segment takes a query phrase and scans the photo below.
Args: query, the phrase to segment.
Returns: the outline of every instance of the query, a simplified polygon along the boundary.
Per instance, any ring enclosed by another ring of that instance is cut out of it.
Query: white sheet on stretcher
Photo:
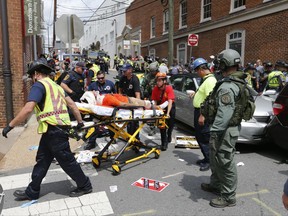
[[[113,107],[102,106],[85,103],[80,103],[76,102],[77,107],[87,109],[96,114],[100,116],[112,116],[114,109]],[[161,116],[164,114],[163,110],[145,110],[141,108],[137,108],[139,109],[134,109],[134,119],[137,118],[142,119],[146,118],[150,118],[154,116],[154,111],[156,116]],[[116,116],[117,118],[126,119],[131,119],[132,117],[132,111],[128,109],[120,109],[116,112]]]

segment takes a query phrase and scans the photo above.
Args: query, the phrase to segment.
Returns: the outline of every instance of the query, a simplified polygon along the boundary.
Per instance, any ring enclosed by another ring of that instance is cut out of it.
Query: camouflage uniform
[[[144,78],[141,86],[143,90],[144,98],[150,99],[152,92],[152,90],[156,84],[155,80],[155,76],[154,74],[150,72],[151,73],[146,74]]]

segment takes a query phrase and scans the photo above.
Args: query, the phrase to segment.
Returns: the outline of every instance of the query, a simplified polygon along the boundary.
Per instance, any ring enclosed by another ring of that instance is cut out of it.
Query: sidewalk
[[[8,138],[3,137],[1,133],[0,140],[0,171],[4,171],[21,168],[33,166],[35,163],[35,161],[37,150],[41,136],[37,132],[38,123],[35,117],[35,114],[33,114],[25,126],[16,127],[7,134]],[[80,140],[78,141],[71,139],[70,138],[70,145],[72,151],[78,148],[84,142]]]

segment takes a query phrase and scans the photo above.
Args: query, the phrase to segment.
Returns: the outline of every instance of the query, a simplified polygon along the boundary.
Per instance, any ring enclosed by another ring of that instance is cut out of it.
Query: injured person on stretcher
[[[163,109],[167,107],[168,103],[168,101],[164,102],[164,103],[157,106],[153,103],[153,101],[146,100],[142,100],[140,99],[119,94],[112,94],[114,93],[109,94],[105,94],[101,95],[98,91],[86,91],[80,99],[83,102],[87,102],[90,104],[116,107],[120,106],[124,107],[139,106],[145,107],[145,109]]]

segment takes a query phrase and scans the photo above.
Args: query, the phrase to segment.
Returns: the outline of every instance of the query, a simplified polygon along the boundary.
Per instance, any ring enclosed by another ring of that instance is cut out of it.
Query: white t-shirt
[[[169,73],[169,70],[167,66],[165,65],[160,65],[159,68],[159,72],[166,73],[166,74]]]

